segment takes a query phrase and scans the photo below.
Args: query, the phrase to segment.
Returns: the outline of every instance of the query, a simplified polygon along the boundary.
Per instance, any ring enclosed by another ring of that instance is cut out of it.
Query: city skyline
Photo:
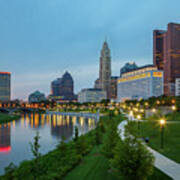
[[[180,2],[173,3],[161,0],[155,5],[155,1],[147,2],[137,2],[129,6],[129,3],[124,1],[98,2],[92,1],[84,2],[80,0],[74,2],[68,3],[64,1],[59,2],[58,0],[50,1],[46,0],[42,3],[35,1],[27,2],[20,0],[12,1],[10,7],[8,2],[0,2],[0,34],[1,38],[0,47],[0,60],[1,62],[0,71],[7,71],[12,73],[12,99],[16,98],[27,99],[28,95],[36,90],[39,90],[47,95],[50,93],[50,82],[54,79],[61,76],[67,69],[71,73],[74,78],[75,86],[75,94],[83,88],[93,87],[93,83],[98,76],[99,57],[102,44],[106,37],[111,50],[112,62],[112,75],[119,76],[120,69],[127,61],[135,61],[138,65],[151,64],[153,61],[152,55],[153,31],[155,29],[161,29],[165,30],[168,23],[171,22],[179,23],[180,16],[178,12]],[[161,14],[158,13],[161,7]],[[163,10],[161,2],[163,2]]]

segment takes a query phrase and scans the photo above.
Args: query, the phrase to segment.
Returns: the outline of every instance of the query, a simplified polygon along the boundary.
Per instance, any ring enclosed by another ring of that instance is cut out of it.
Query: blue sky
[[[113,75],[119,75],[120,68],[128,61],[134,61],[139,65],[148,64],[152,63],[152,33],[153,29],[166,29],[168,23],[173,22],[180,23],[180,1],[178,0],[98,0],[0,0],[0,71],[8,71],[12,72],[12,98],[16,98],[27,99],[28,94],[38,89],[48,95],[50,91],[50,82],[63,74],[67,70],[71,73],[74,78],[75,84],[75,90],[76,94],[82,88],[92,87],[95,80],[98,76],[99,57],[102,44],[106,37],[111,50]]]

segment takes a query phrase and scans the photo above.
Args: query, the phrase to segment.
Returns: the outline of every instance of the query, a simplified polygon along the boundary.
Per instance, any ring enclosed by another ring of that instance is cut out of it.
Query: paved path
[[[155,164],[154,164],[156,168],[157,168],[173,179],[176,180],[180,180],[180,164],[177,163],[168,158],[156,151],[149,147],[147,147],[152,154],[154,155],[155,159]],[[121,122],[118,126],[118,130],[120,130],[119,132],[122,139],[126,138],[125,137],[124,134],[125,130],[125,126],[126,126],[128,122],[125,120]],[[129,120],[135,120],[137,119],[130,118],[128,115],[124,114]]]

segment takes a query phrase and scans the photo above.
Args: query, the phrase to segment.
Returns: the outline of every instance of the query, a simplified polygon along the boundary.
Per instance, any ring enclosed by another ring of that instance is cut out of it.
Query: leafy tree
[[[102,140],[101,136],[102,138],[102,135],[101,134],[99,125],[97,125],[95,132],[95,140],[97,145],[101,144]]]
[[[15,178],[14,173],[13,175],[14,172],[17,168],[12,162],[6,167],[5,167],[4,171],[5,169],[5,175],[6,173],[5,178],[6,179],[11,179]]]
[[[77,125],[75,128],[75,134],[74,141],[76,142],[78,140],[79,136],[79,133]]]
[[[136,137],[128,135],[126,135],[126,137],[124,141],[119,140],[115,148],[114,149],[114,156],[111,162],[112,167],[116,169],[119,173],[119,174],[124,176],[125,179],[132,180],[146,180],[148,176],[152,175],[153,170],[154,158],[152,154],[148,150]]]
[[[113,156],[113,149],[116,145],[117,141],[119,137],[117,130],[117,123],[114,121],[112,121],[108,126],[106,132],[107,130],[106,136],[104,140],[103,146],[103,150],[102,151],[104,155],[108,158],[112,158]]]
[[[35,160],[34,158],[32,170],[34,175],[34,178],[37,179],[38,174],[40,170],[39,163],[39,159],[41,155],[39,151],[40,146],[39,142],[40,136],[39,137],[39,132],[37,132],[35,137],[34,138],[34,143],[30,143],[31,147],[31,151],[34,156]]]
[[[81,135],[76,142],[76,149],[77,153],[83,156],[87,154],[89,151],[89,146],[87,142],[87,140],[84,135]]]

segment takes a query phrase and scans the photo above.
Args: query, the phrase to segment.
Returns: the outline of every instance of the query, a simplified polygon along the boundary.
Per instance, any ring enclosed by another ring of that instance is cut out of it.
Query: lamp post
[[[140,129],[140,123],[141,115],[137,115],[138,123],[138,133]]]
[[[109,109],[110,110],[109,113],[109,119],[112,120],[112,113],[114,109],[112,105]]]
[[[133,111],[130,111],[129,115],[130,119],[131,121],[133,117]]]
[[[166,121],[163,119],[160,120],[161,134],[161,148],[165,147],[164,146],[164,130]]]
[[[174,105],[171,107],[173,111],[176,111],[176,106]]]

